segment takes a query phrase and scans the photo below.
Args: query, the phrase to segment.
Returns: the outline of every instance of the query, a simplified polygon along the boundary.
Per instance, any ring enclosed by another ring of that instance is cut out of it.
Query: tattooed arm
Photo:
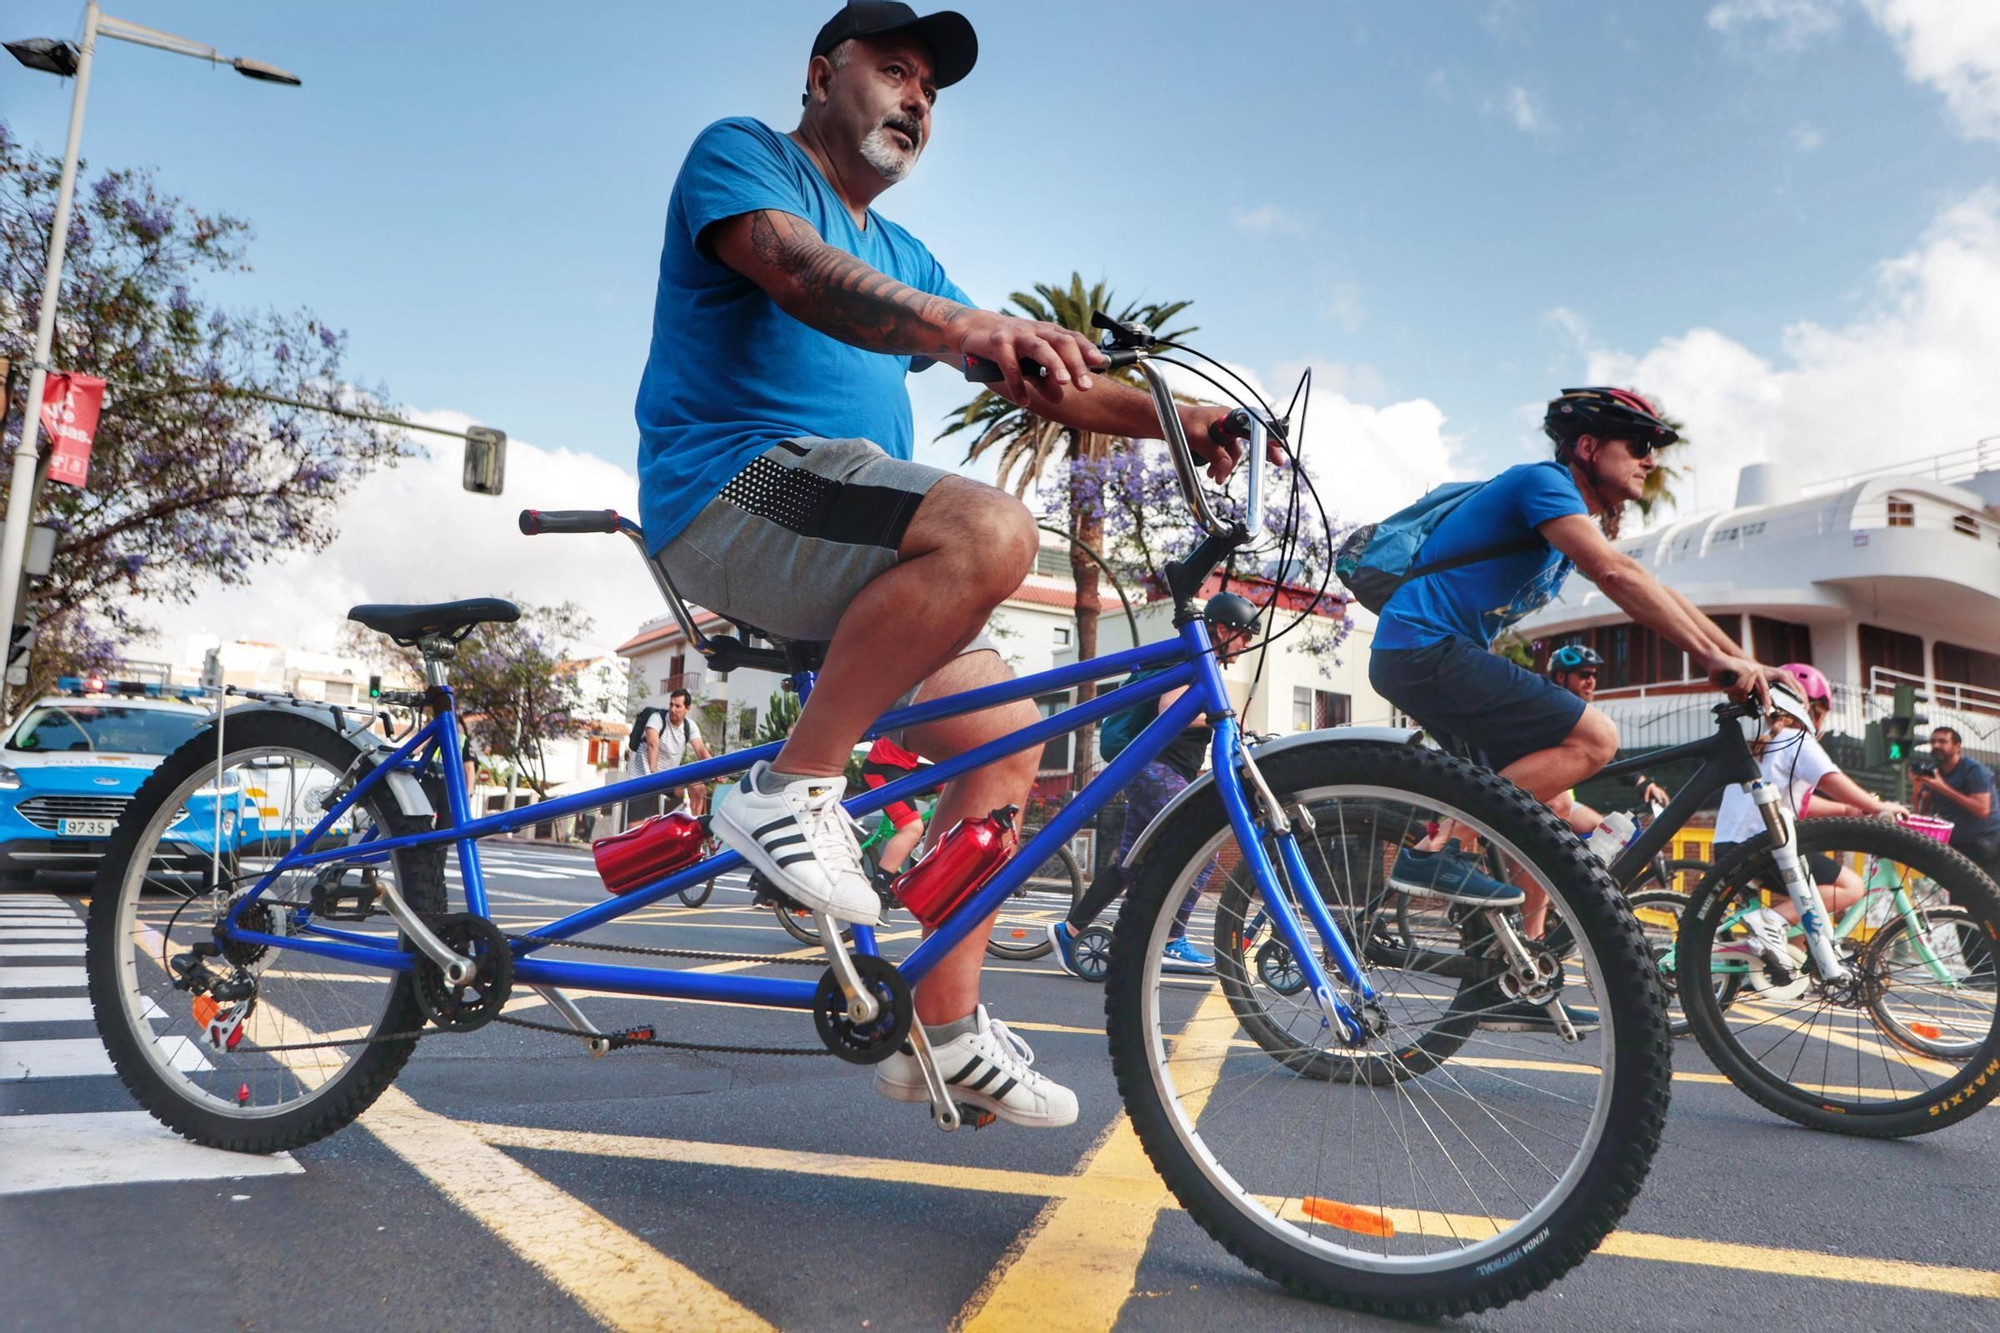
[[[998,363],[1014,393],[1023,391],[1019,362],[1025,358],[1043,365],[1047,384],[1088,386],[1091,366],[1103,359],[1086,337],[1051,325],[980,310],[906,286],[824,241],[807,221],[779,210],[761,210],[715,222],[703,238],[718,260],[758,285],[787,313],[828,336],[871,351],[922,356],[957,364],[968,352]]]
[[[808,221],[780,210],[761,210],[714,223],[703,237],[718,260],[760,286],[787,313],[826,335],[871,351],[929,357],[955,365],[968,353],[996,363],[1005,377],[994,391],[1049,418],[1081,430],[1128,436],[1155,437],[1160,431],[1150,396],[1113,380],[1093,378],[1089,370],[1104,359],[1087,336],[1054,325],[977,309],[904,285],[824,241]],[[1241,446],[1217,446],[1208,437],[1208,425],[1225,409],[1189,406],[1180,411],[1192,447],[1210,462],[1211,475],[1220,482],[1233,466]],[[1040,363],[1045,373],[1029,382],[1020,371],[1022,360]]]

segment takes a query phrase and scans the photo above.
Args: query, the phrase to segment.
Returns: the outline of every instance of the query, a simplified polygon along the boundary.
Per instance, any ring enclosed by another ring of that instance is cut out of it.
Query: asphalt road
[[[624,1051],[593,1061],[569,1038],[499,1027],[426,1041],[394,1087],[358,1125],[288,1156],[250,1159],[191,1147],[158,1128],[108,1072],[82,997],[80,899],[43,886],[0,898],[0,1329],[749,1328],[1353,1328],[1385,1323],[1297,1301],[1235,1262],[1159,1192],[1153,1205],[1106,1204],[1102,1180],[1133,1168],[1114,1131],[1122,1119],[1105,1053],[1101,992],[1040,962],[989,967],[988,1002],[1035,1045],[1040,1068],[1078,1091],[1083,1115],[1066,1130],[937,1133],[923,1108],[880,1100],[862,1070],[832,1060]],[[1719,1078],[1686,1039],[1677,1046],[1673,1112],[1649,1182],[1612,1245],[1541,1296],[1455,1324],[1478,1329],[1992,1328],[2000,1317],[2000,1213],[1985,1187],[2000,1166],[2000,1119],[1990,1113],[1928,1138],[1886,1143],[1818,1136],[1767,1115]],[[496,910],[510,929],[527,928],[601,895],[585,853],[498,845],[487,856]],[[655,906],[600,936],[609,941],[784,953],[798,946],[727,884],[703,910]],[[814,1039],[804,1015],[592,995],[582,1004],[602,1028],[651,1022],[667,1037],[805,1045]],[[1087,1254],[1037,1241],[1081,1226],[1100,1240]],[[550,1010],[524,993],[519,1013],[549,1020]]]

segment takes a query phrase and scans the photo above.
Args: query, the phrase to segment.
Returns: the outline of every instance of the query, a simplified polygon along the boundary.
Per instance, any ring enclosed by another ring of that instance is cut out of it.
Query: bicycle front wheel
[[[1161,955],[1182,903],[1204,876],[1239,877],[1244,858],[1213,787],[1191,803],[1149,851],[1118,927],[1105,1000],[1115,1072],[1135,1129],[1156,1168],[1191,1216],[1234,1255],[1290,1288],[1327,1302],[1397,1317],[1446,1317],[1505,1304],[1545,1287],[1594,1249],[1637,1195],[1659,1141],[1670,1087],[1664,1009],[1639,930],[1602,868],[1546,809],[1498,776],[1421,747],[1321,741],[1281,752],[1261,764],[1280,805],[1312,815],[1314,846],[1337,852],[1344,813],[1352,813],[1380,859],[1421,838],[1429,818],[1451,818],[1478,838],[1491,864],[1547,893],[1568,945],[1544,983],[1576,1016],[1566,1035],[1545,1009],[1540,1031],[1497,993],[1495,928],[1511,927],[1510,912],[1478,910],[1418,927],[1449,947],[1413,951],[1396,929],[1354,940],[1378,997],[1368,1038],[1348,1047],[1317,1021],[1285,1024],[1290,1058],[1272,1058],[1223,986],[1193,987],[1163,974]],[[1342,878],[1308,886],[1363,930],[1388,862],[1349,859]],[[1442,1026],[1457,1034],[1458,1046],[1413,1059],[1407,1054]],[[1390,840],[1388,815],[1400,809],[1403,833]],[[1317,882],[1321,858],[1302,846]]]
[[[1047,931],[1048,924],[1064,919],[1085,888],[1081,869],[1068,847],[1064,846],[1044,862],[1002,906],[989,931],[986,950],[991,957],[1020,961],[1036,960],[1047,955],[1052,948]]]
[[[1830,856],[1865,893],[1860,919],[1834,945],[1848,976],[1825,979],[1808,959],[1796,927],[1783,972],[1761,965],[1725,1009],[1712,986],[1722,959],[1742,956],[1743,913],[1789,902],[1764,836],[1744,843],[1719,864],[1694,894],[1683,917],[1678,960],[1681,1002],[1702,1048],[1732,1082],[1761,1106],[1808,1127],[1863,1137],[1902,1137],[1932,1132],[1971,1116],[2000,1093],[2000,1008],[1996,1008],[1994,941],[2000,939],[2000,892],[1970,861],[1942,844],[1880,820],[1829,818],[1801,821],[1796,832],[1800,856],[1823,865]]]
[[[97,1025],[118,1074],[142,1105],[169,1128],[210,1147],[262,1153],[298,1147],[340,1129],[375,1100],[407,1061],[425,1021],[411,972],[226,938],[216,930],[226,912],[323,818],[358,754],[353,743],[315,721],[274,712],[230,719],[219,765],[213,729],[203,731],[166,758],[142,786],[114,831],[96,882],[88,922],[87,975]],[[441,847],[401,850],[371,865],[330,864],[286,873],[244,911],[242,921],[263,935],[327,938],[336,932],[401,958],[399,933],[375,904],[375,887],[390,879],[416,912],[440,913],[446,904]],[[387,787],[380,784],[317,839],[315,852],[429,828],[430,820],[403,814]],[[358,919],[324,919],[337,894]]]

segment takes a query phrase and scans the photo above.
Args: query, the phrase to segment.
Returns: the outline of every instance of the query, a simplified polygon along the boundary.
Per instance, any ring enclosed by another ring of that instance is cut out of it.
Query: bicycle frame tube
[[[1117,689],[962,755],[847,800],[850,813],[866,813],[992,762],[1199,679],[1184,641],[1170,640],[983,690],[971,691],[885,716],[872,731],[879,732],[914,721],[953,716],[1044,692],[1053,686],[1149,665],[1173,663],[1156,675]],[[1142,767],[1153,759],[1203,710],[1228,708],[1217,675],[1211,692],[1192,688],[1161,715],[991,882],[901,965],[913,982],[921,978]],[[467,821],[460,828],[386,838],[325,852],[288,853],[235,908],[224,928],[232,939],[398,970],[407,970],[411,959],[392,940],[308,925],[311,935],[276,936],[234,928],[235,915],[282,870],[338,861],[352,864],[383,860],[400,848],[448,842],[465,845],[482,835],[549,818],[560,802],[547,802],[529,811]],[[516,981],[673,998],[724,1000],[785,1008],[811,1008],[816,983],[530,958],[539,945],[517,944]],[[725,852],[530,932],[551,939],[570,938],[743,863],[735,852]],[[775,744],[620,783],[566,802],[581,809],[686,783],[702,774],[733,771],[776,752]],[[429,745],[453,743],[445,712],[376,764],[299,846],[309,845],[391,769],[420,765]],[[443,777],[454,814],[467,806],[462,773],[456,763],[445,763]],[[857,944],[872,952],[872,936],[856,930]],[[460,854],[477,861],[475,847]]]
[[[1702,761],[1695,774],[1667,806],[1613,862],[1608,871],[1620,888],[1629,890],[1676,833],[1683,829],[1695,812],[1726,787],[1755,780],[1760,773],[1739,730],[1719,726],[1716,732],[1707,738],[1610,764],[1599,771],[1599,776],[1617,776],[1673,760],[1692,758]]]

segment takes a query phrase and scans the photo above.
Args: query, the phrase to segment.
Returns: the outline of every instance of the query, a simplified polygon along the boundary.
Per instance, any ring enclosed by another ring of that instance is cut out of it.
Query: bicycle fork
[[[1303,926],[1286,897],[1301,903],[1345,984],[1371,1016],[1379,1020],[1379,1003],[1350,942],[1336,923],[1315,886],[1299,848],[1294,825],[1302,822],[1309,834],[1313,827],[1310,814],[1300,805],[1288,813],[1271,790],[1239,734],[1234,748],[1241,775],[1233,768],[1217,769],[1216,779],[1238,841],[1276,933],[1293,955],[1328,1027],[1347,1045],[1361,1045],[1383,1025],[1365,1018],[1336,991],[1317,950],[1309,945]],[[1260,828],[1278,852],[1275,865],[1269,855]],[[1248,798],[1254,793],[1258,807],[1253,817]],[[1241,776],[1248,775],[1248,792]]]
[[[1835,951],[1830,923],[1819,901],[1819,894],[1798,852],[1795,823],[1783,803],[1777,786],[1761,777],[1749,784],[1749,792],[1759,811],[1772,844],[1772,854],[1784,886],[1799,915],[1799,922],[1814,966],[1823,982],[1838,984],[1849,980],[1849,971]]]

